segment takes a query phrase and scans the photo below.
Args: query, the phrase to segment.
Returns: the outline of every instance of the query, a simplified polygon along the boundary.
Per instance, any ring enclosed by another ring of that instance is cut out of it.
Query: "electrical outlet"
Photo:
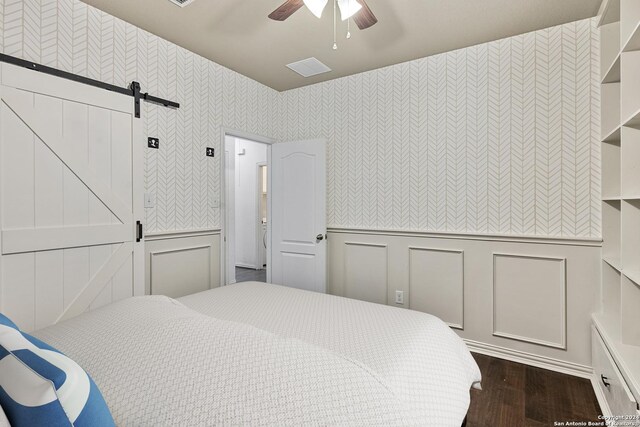
[[[404,292],[399,290],[396,290],[395,297],[395,303],[398,304],[404,304]]]
[[[216,209],[220,208],[220,201],[217,199],[211,201],[211,208]]]

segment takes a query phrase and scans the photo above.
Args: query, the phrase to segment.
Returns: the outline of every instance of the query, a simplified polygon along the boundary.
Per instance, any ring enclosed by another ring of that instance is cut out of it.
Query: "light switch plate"
[[[144,198],[144,207],[147,208],[154,208],[155,206],[155,193],[145,193]]]

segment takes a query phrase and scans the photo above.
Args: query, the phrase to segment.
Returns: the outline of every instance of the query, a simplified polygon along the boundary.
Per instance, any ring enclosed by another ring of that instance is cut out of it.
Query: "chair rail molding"
[[[359,234],[389,236],[420,237],[428,237],[446,239],[472,240],[525,243],[551,244],[558,245],[585,246],[602,247],[602,238],[555,236],[533,235],[499,234],[472,233],[462,232],[448,232],[400,229],[376,229],[360,228],[338,227],[333,227],[328,227],[328,232],[334,233]]]

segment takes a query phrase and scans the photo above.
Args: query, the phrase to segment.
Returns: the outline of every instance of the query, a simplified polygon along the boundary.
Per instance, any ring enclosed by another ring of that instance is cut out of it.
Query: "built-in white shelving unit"
[[[594,316],[594,325],[598,333],[593,343],[595,355],[602,343],[611,357],[594,361],[594,368],[599,380],[601,375],[620,377],[618,382],[615,377],[610,385],[600,384],[610,410],[637,411],[640,400],[640,0],[604,0],[601,10],[600,22],[601,38],[601,78],[602,192],[603,250],[601,300],[600,308]],[[609,367],[607,360],[614,362]]]

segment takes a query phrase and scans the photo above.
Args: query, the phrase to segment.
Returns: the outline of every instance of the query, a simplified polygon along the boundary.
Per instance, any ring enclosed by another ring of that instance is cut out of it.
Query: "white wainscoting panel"
[[[460,329],[464,329],[464,250],[448,250],[420,247],[409,247],[409,308],[415,310],[436,315],[452,327]]]
[[[163,295],[176,298],[220,286],[220,236],[218,231],[211,231],[193,235],[187,233],[182,237],[180,233],[170,234],[164,234],[158,238],[152,236],[145,243],[146,263],[146,294]]]
[[[330,228],[328,238],[328,291],[332,294],[382,303],[392,306],[422,311],[435,315],[451,325],[459,336],[473,345],[475,351],[535,364],[549,369],[584,376],[591,373],[591,315],[598,306],[598,285],[601,273],[600,253],[602,243],[591,239],[558,239],[530,237],[422,233],[391,230],[369,230]],[[399,290],[404,292],[404,304],[395,304],[394,293]]]
[[[180,248],[162,251],[151,252],[151,293],[170,296],[175,298],[209,289],[213,271],[211,260],[212,249],[210,245]]]
[[[388,288],[387,281],[388,269],[387,262],[387,246],[384,244],[380,244],[349,242],[345,242],[345,276],[346,280],[343,294],[345,297],[383,304],[387,303]]]
[[[566,349],[566,259],[539,256],[493,253],[493,335],[561,349]]]

